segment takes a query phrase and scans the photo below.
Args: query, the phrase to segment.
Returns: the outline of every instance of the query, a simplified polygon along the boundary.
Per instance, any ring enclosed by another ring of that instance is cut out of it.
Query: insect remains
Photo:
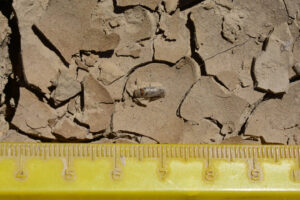
[[[157,87],[145,87],[143,88],[142,88],[134,90],[133,95],[134,98],[141,98],[145,99],[154,100],[156,99],[165,97],[165,90],[161,88]]]

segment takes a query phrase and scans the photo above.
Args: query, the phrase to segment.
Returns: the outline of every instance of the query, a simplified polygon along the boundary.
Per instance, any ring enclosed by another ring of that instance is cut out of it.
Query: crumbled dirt
[[[161,143],[202,144],[300,144],[300,4],[298,0],[139,0],[0,0],[0,142],[82,142],[105,143],[137,143],[154,144]]]

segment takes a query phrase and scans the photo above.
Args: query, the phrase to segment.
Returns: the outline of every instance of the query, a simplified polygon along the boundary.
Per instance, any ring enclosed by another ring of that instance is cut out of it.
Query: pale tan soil
[[[0,0],[0,142],[78,142],[115,143],[251,144],[300,144],[300,0],[295,0],[100,0]]]

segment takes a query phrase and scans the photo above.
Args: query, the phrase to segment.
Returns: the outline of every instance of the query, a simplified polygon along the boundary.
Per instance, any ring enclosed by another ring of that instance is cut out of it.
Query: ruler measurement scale
[[[81,158],[88,158],[92,160],[104,158],[112,158],[114,161],[114,168],[120,168],[118,160],[126,158],[133,158],[141,161],[144,159],[157,159],[161,167],[165,168],[168,159],[180,159],[187,162],[191,159],[204,159],[208,168],[211,162],[216,159],[229,161],[233,162],[238,159],[239,160],[249,161],[249,165],[255,168],[260,159],[267,161],[271,161],[278,162],[282,159],[292,159],[300,165],[299,151],[299,147],[295,146],[288,147],[284,146],[228,146],[222,147],[206,145],[208,146],[194,145],[145,145],[141,146],[131,145],[105,145],[89,144],[85,145],[81,144],[0,144],[1,148],[0,155],[1,158],[16,158],[20,169],[23,168],[25,158],[33,157],[42,159],[55,158],[62,158],[68,161],[67,164],[71,165],[72,159]]]
[[[39,180],[40,168],[46,167],[57,180],[61,178],[59,189],[60,191],[65,189],[67,194],[75,184],[78,190],[82,188],[81,194],[96,193],[101,196],[111,190],[107,185],[114,187],[114,193],[124,195],[128,194],[124,190],[135,191],[134,187],[129,185],[137,185],[136,193],[155,191],[166,194],[177,193],[187,194],[197,191],[200,198],[201,193],[214,196],[217,191],[229,191],[240,191],[243,196],[248,188],[257,191],[270,191],[278,189],[284,192],[294,191],[293,195],[298,194],[296,199],[300,197],[300,146],[254,146],[232,145],[144,145],[110,144],[25,144],[4,143],[0,145],[0,168],[11,172],[12,164],[5,166],[5,160],[15,163],[14,173],[6,173],[6,180],[1,180],[0,174],[0,183],[8,182],[10,186],[0,188],[0,198],[6,190],[18,192],[18,188],[23,192],[32,189],[32,194],[37,188],[41,191],[51,189],[55,194],[55,181]],[[53,162],[54,169],[47,167],[49,161]],[[91,190],[88,185],[82,184],[87,182],[95,187]],[[285,176],[276,176],[277,172]],[[284,181],[286,185],[277,182]],[[211,193],[206,194],[212,187]],[[62,167],[58,167],[60,162]],[[74,190],[74,195],[78,191]],[[182,174],[187,173],[186,177]],[[144,181],[143,176],[147,177]],[[101,191],[102,185],[104,189]]]

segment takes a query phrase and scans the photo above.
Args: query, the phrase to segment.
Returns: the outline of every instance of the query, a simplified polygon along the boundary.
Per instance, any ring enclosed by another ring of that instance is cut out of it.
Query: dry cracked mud
[[[82,142],[105,143],[146,143],[213,144],[300,144],[300,4],[298,0],[139,0],[0,0],[0,142]]]

